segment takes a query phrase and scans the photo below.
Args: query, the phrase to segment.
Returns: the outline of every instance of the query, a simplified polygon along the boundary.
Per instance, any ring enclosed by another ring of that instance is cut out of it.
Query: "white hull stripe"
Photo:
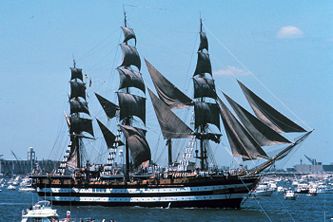
[[[209,191],[222,190],[232,188],[245,188],[252,185],[252,183],[248,183],[244,184],[236,184],[224,185],[206,186],[190,187],[168,188],[138,188],[140,189],[133,188],[105,188],[107,189],[99,188],[90,188],[86,189],[82,188],[40,188],[37,190],[38,192],[57,193],[79,193],[86,194],[84,193],[90,194],[94,193],[117,194],[142,194],[157,193],[155,194],[162,193],[171,193],[194,192],[202,192]]]
[[[45,198],[48,200],[53,201],[76,202],[98,202],[103,203],[112,202],[116,202],[120,203],[124,202],[128,203],[153,202],[168,202],[191,201],[196,201],[219,200],[241,199],[249,195],[246,193],[238,193],[236,194],[224,194],[214,195],[192,196],[178,196],[156,197],[121,197],[117,198],[103,197],[69,197],[49,196]]]

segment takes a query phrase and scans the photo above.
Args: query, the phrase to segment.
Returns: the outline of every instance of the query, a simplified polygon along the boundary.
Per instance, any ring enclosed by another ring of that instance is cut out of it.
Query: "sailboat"
[[[33,183],[39,195],[55,204],[68,205],[139,206],[148,207],[197,207],[240,208],[242,202],[257,185],[260,179],[260,173],[287,155],[313,131],[307,131],[275,109],[242,83],[238,83],[254,113],[248,111],[230,97],[222,93],[234,111],[234,113],[229,109],[216,90],[209,54],[208,39],[203,29],[203,24],[200,18],[200,43],[197,53],[197,61],[193,77],[194,94],[192,99],[184,93],[146,59],[145,62],[156,92],[152,88],[147,88],[168,152],[168,166],[163,168],[152,161],[151,149],[146,138],[146,88],[141,71],[141,60],[136,47],[137,39],[133,29],[127,26],[126,13],[122,28],[124,39],[120,45],[123,55],[122,62],[118,68],[120,83],[117,94],[119,103],[117,105],[96,92],[96,96],[108,119],[116,119],[119,124],[114,126],[115,134],[101,120],[97,120],[109,151],[108,163],[93,168],[91,163],[83,164],[82,151],[85,140],[95,138],[86,97],[86,86],[81,69],[77,68],[75,63],[71,70],[70,86],[71,90],[69,98],[70,114],[66,118],[69,130],[70,143],[63,160],[56,173],[49,175],[32,175]],[[262,163],[254,168],[229,171],[224,171],[211,166],[209,162],[210,149],[208,149],[210,143],[219,143],[223,140],[221,130],[221,118],[224,128],[226,137],[229,143],[232,155],[247,161],[262,159]],[[177,115],[177,110],[185,108],[193,111],[193,126],[190,126]],[[173,159],[174,141],[180,139],[188,141],[186,147],[181,147],[182,155],[180,159]],[[287,144],[275,155],[270,157],[262,147],[278,144]],[[281,134],[290,132],[303,134],[292,142]],[[124,156],[124,164],[117,164],[116,159],[117,153]],[[200,160],[196,166],[194,159]]]

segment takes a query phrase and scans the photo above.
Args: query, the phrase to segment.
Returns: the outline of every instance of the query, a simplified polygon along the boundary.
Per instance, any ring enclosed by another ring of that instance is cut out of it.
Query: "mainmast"
[[[108,118],[111,119],[117,116],[119,117],[119,131],[121,131],[126,138],[125,147],[125,164],[124,175],[127,182],[129,179],[130,161],[134,167],[139,167],[142,163],[151,159],[150,149],[145,137],[146,129],[142,129],[142,125],[145,126],[146,119],[145,102],[146,104],[145,91],[145,85],[140,71],[141,67],[141,62],[140,57],[136,48],[136,36],[132,28],[127,26],[127,18],[125,10],[124,12],[124,26],[121,27],[124,35],[123,41],[120,45],[123,56],[121,64],[117,68],[119,75],[120,82],[117,94],[118,98],[118,106],[96,93],[96,95]],[[124,144],[118,138],[99,121],[97,121],[103,133],[108,148],[114,149]],[[138,126],[134,125],[139,122],[142,122]],[[134,40],[134,44],[130,44],[132,39]],[[129,90],[133,88],[137,90]]]
[[[205,33],[203,30],[203,25],[201,17],[200,20],[200,44],[198,50],[198,56],[196,68],[193,76],[194,90],[194,96],[195,102],[194,106],[195,124],[196,138],[200,140],[200,153],[198,156],[198,151],[196,151],[196,157],[200,159],[200,166],[202,170],[206,170],[208,168],[207,155],[207,149],[206,145],[208,140],[212,140],[219,143],[220,133],[212,133],[208,132],[208,123],[215,125],[220,131],[220,124],[218,106],[215,100],[217,98],[215,89],[215,85],[212,73],[210,60],[208,50],[208,41]]]
[[[130,137],[137,133],[142,135],[138,136],[145,141],[136,141],[139,142],[143,142],[141,145],[146,146],[148,145],[145,140],[145,135],[142,134],[143,130],[132,126],[132,122],[133,116],[139,117],[145,126],[145,98],[137,95],[131,94],[130,87],[138,88],[142,93],[140,94],[145,94],[145,85],[140,71],[141,67],[141,60],[136,48],[136,37],[133,29],[127,26],[127,16],[124,10],[124,26],[122,28],[124,35],[124,39],[121,47],[123,54],[123,60],[121,65],[117,69],[120,76],[120,84],[118,93],[118,98],[120,110],[120,119],[122,123],[121,129],[126,137],[125,152],[125,163],[126,167],[125,172],[125,179],[129,180],[130,164],[130,151],[138,144],[133,144],[132,149],[129,140]],[[150,159],[150,152],[149,147],[142,148],[143,153],[149,148],[149,156],[148,153],[136,156],[136,151],[131,154],[135,165],[142,164],[135,161],[138,161]],[[134,45],[129,44],[131,39],[134,39]]]

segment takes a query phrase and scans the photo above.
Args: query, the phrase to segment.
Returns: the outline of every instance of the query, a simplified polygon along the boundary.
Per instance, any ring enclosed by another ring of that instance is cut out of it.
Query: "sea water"
[[[296,200],[284,200],[283,194],[275,192],[271,197],[251,198],[247,199],[243,204],[241,210],[225,209],[198,209],[194,208],[180,209],[173,209],[130,207],[115,207],[111,208],[94,206],[95,207],[61,206],[54,206],[61,218],[66,217],[66,211],[70,210],[73,218],[84,218],[107,219],[106,221],[112,219],[118,222],[143,221],[151,222],[162,221],[189,221],[193,222],[198,221],[202,222],[206,221],[237,222],[283,221],[290,221],[321,222],[325,221],[330,222],[330,218],[333,217],[333,194],[323,194],[321,193],[316,196],[298,195]],[[38,201],[38,197],[36,193],[3,190],[0,194],[0,222],[21,221],[21,214],[22,210],[28,208],[34,203]]]

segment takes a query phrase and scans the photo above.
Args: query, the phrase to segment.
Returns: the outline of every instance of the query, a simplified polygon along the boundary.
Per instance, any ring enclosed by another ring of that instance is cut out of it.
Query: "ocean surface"
[[[86,207],[68,206],[64,207],[58,206],[53,207],[58,210],[59,217],[64,218],[67,210],[71,211],[72,218],[82,218],[109,219],[113,219],[118,222],[143,221],[151,222],[162,221],[189,221],[193,222],[198,221],[220,221],[227,222],[232,221],[236,222],[285,221],[307,221],[305,222],[325,221],[329,222],[331,217],[333,217],[333,194],[319,194],[316,196],[299,195],[296,200],[284,200],[282,193],[275,193],[270,197],[263,197],[255,199],[249,198],[245,202],[240,210],[212,209],[197,209],[193,208],[187,209],[172,209],[150,208],[128,207],[111,208],[103,207]],[[13,191],[8,191],[4,189],[0,194],[0,222],[21,221],[21,214],[22,210],[28,208],[38,200],[37,194],[33,193]]]

